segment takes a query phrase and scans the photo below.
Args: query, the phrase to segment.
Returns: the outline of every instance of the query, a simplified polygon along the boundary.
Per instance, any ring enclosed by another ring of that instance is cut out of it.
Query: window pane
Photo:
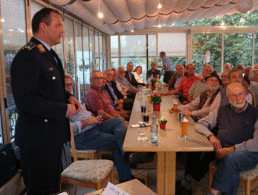
[[[2,126],[2,122],[1,111],[0,114],[0,145],[3,144],[3,135]],[[0,108],[1,110],[1,105]]]
[[[120,37],[121,45],[121,65],[125,66],[126,67],[128,62],[133,62],[134,66],[134,68],[137,66],[141,66],[142,68],[142,75],[140,75],[145,81],[146,79],[146,67],[147,63],[146,58],[146,35],[124,35]]]
[[[252,33],[246,34],[248,33],[244,34],[225,34],[224,43],[224,63],[231,63],[232,67],[233,68],[234,68],[239,64],[243,65],[244,67],[253,65],[252,64]]]
[[[31,19],[32,19],[36,12],[37,12],[43,8],[45,8],[45,6],[41,4],[34,1],[31,1]]]
[[[99,35],[98,37],[99,33],[95,32],[95,68],[96,70],[100,70],[99,53]]]
[[[102,55],[102,62],[103,60],[104,69],[105,69],[109,68],[107,67],[106,54],[106,36],[102,35],[102,52],[103,50]]]
[[[156,63],[156,35],[148,35],[148,58],[149,56],[148,63],[148,68],[150,71],[151,67],[150,66],[151,62],[155,61]]]
[[[118,37],[117,35],[115,36],[111,36],[110,40],[111,44],[111,67],[114,68],[118,68],[119,64],[118,53]]]
[[[95,69],[95,65],[94,61],[95,63],[94,48],[95,48],[94,45],[94,32],[91,28],[90,31],[90,57],[91,63],[90,61],[91,69],[91,70],[95,70],[96,68]]]
[[[254,53],[254,58],[255,56],[254,60],[254,64],[258,64],[258,33],[255,34],[255,38]]]
[[[17,117],[16,108],[13,97],[11,89],[10,76],[10,66],[12,61],[16,54],[20,49],[20,48],[26,44],[26,39],[25,8],[24,1],[16,0],[1,0],[1,8],[3,35],[3,48],[4,52],[5,72],[6,79],[7,95],[7,100],[9,116],[11,139],[12,143],[14,140],[14,130]]]
[[[104,67],[102,55],[103,50],[102,45],[102,34],[99,34],[99,54],[100,60],[99,58],[100,67],[100,71],[104,71],[105,70]]]
[[[208,49],[210,53],[210,57],[209,58],[208,55],[208,51],[207,53],[207,63],[213,66],[213,69],[217,71],[217,73],[221,73],[221,34],[193,34],[192,38],[192,42],[193,48],[192,47],[193,55],[193,63],[195,66],[196,70],[196,74],[198,74],[202,72],[202,67],[204,63],[203,58],[206,53]],[[210,59],[209,61],[208,58]]]
[[[67,73],[71,74],[75,82],[75,67],[74,50],[74,37],[73,24],[73,20],[67,17],[65,17],[65,35],[66,55],[66,63]]]
[[[76,53],[77,71],[77,77],[78,79],[76,84],[78,85],[78,100],[81,102],[84,98],[83,78],[83,66],[82,49],[82,33],[81,35],[82,29],[82,24],[76,22]]]
[[[90,72],[92,71],[90,65],[90,58],[89,47],[89,43],[88,28],[84,26],[83,29],[83,50],[84,48],[83,56],[85,67],[85,72],[84,70],[85,76],[85,84],[90,84]]]

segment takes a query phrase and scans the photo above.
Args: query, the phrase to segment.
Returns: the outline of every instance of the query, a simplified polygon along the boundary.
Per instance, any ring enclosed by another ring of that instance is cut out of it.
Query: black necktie
[[[52,49],[50,49],[50,53],[54,56],[55,60],[57,61],[59,66],[62,67],[62,63],[55,51]]]

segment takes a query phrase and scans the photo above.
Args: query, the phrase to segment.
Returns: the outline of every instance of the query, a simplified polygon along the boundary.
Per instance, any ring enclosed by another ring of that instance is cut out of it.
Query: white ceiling
[[[63,8],[66,9],[84,20],[101,31],[108,34],[120,33],[137,29],[150,28],[156,25],[163,24],[171,25],[172,23],[177,22],[190,21],[195,19],[199,19],[225,15],[231,15],[238,12],[236,9],[236,0],[94,0],[89,1],[75,0],[49,0],[55,3],[62,1],[70,2],[71,4],[64,5]],[[104,16],[102,19],[98,18],[98,7],[100,1],[100,9]],[[252,10],[258,9],[258,0],[253,0],[254,4]],[[162,9],[158,9],[158,5],[159,1],[162,5]]]

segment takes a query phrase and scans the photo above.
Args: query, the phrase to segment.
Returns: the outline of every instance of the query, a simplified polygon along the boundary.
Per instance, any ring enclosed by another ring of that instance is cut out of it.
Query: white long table
[[[205,136],[198,133],[193,129],[195,124],[191,117],[187,117],[189,121],[188,130],[188,134],[191,139],[184,140],[180,139],[181,131],[181,126],[178,121],[178,114],[169,113],[169,108],[171,108],[173,104],[172,96],[162,96],[161,109],[162,110],[153,112],[150,116],[150,122],[152,122],[152,114],[155,114],[157,116],[157,120],[163,116],[168,120],[165,131],[159,129],[159,139],[157,145],[150,143],[150,127],[136,128],[131,128],[130,125],[135,124],[140,120],[142,121],[140,102],[136,96],[130,120],[123,147],[123,151],[153,152],[157,152],[158,159],[157,160],[157,195],[171,195],[175,194],[176,166],[176,152],[186,152],[209,151],[214,151],[212,146]],[[149,140],[142,141],[137,139],[140,133],[145,133]]]

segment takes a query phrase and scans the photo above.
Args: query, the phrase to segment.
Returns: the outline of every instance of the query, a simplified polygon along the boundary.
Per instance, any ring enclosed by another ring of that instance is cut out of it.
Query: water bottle
[[[153,119],[152,123],[150,127],[150,131],[151,139],[150,138],[151,143],[158,143],[158,124],[156,122],[156,117],[155,115],[151,116],[153,117]]]

